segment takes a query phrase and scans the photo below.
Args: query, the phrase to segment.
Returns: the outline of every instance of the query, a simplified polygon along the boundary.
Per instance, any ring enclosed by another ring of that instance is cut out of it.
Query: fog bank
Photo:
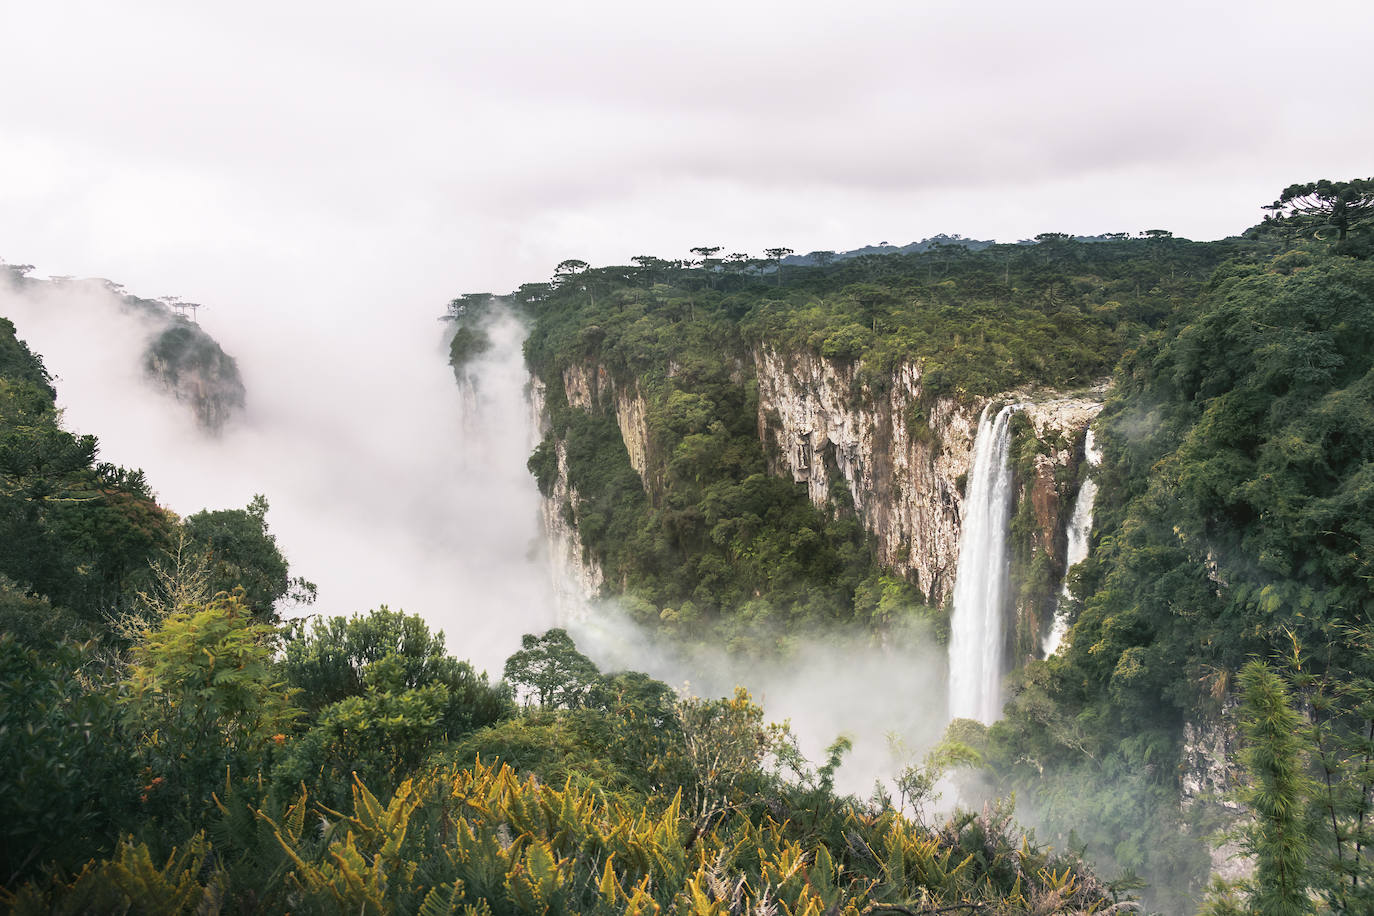
[[[523,329],[507,316],[491,326],[493,348],[473,367],[485,380],[475,398],[464,399],[446,362],[447,326],[433,318],[379,317],[364,333],[257,312],[253,324],[210,329],[239,364],[248,391],[246,412],[216,439],[199,431],[189,410],[143,380],[140,358],[153,328],[121,308],[115,295],[98,288],[44,284],[24,293],[0,286],[0,308],[53,374],[67,429],[100,437],[100,459],[145,470],[160,503],[178,513],[245,506],[256,492],[270,500],[269,524],[293,571],[319,584],[319,602],[304,613],[353,614],[384,604],[420,615],[447,634],[449,650],[497,674],[521,634],[554,625],[547,567],[537,556],[537,490],[524,465],[530,449],[521,348]],[[425,314],[413,304],[404,314]]]

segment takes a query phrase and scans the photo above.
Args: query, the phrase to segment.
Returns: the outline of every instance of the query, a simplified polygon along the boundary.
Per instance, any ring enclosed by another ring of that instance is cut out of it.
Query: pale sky
[[[888,241],[898,245],[942,232],[1011,241],[1045,231],[1088,233],[1165,228],[1200,240],[1241,232],[1289,182],[1374,175],[1374,70],[1366,46],[1374,5],[1360,0],[1306,6],[1292,2],[809,2],[585,3],[27,2],[2,0],[0,47],[0,258],[48,273],[107,276],[144,295],[176,294],[210,305],[203,318],[212,329],[231,315],[432,315],[459,292],[501,290],[545,278],[562,258],[621,264],[637,253],[679,258],[703,243],[757,254],[766,246],[841,249]]]

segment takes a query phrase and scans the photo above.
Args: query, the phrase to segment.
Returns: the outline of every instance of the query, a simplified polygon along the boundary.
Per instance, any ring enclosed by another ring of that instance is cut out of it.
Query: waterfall
[[[1091,476],[1086,476],[1080,486],[1068,527],[1064,583],[1050,631],[1042,643],[1043,654],[1047,657],[1055,653],[1059,648],[1068,628],[1066,600],[1071,597],[1068,586],[1068,571],[1087,557],[1093,519],[1093,511],[1097,486]],[[1102,458],[1101,452],[1096,449],[1093,430],[1089,426],[1085,439],[1085,459],[1090,469],[1098,466]]]
[[[949,652],[949,708],[951,718],[971,718],[989,724],[1001,716],[1002,661],[1005,632],[1003,617],[1008,578],[1007,538],[1013,479],[1009,462],[1010,418],[1016,406],[1006,406],[990,419],[990,404],[982,413],[975,442],[974,463],[968,484],[960,541],[959,558],[954,589]]]

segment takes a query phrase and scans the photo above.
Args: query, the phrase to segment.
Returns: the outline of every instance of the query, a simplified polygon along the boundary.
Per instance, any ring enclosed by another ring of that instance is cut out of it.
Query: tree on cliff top
[[[1266,218],[1266,223],[1277,224],[1319,237],[1326,231],[1334,230],[1338,240],[1345,241],[1350,231],[1374,220],[1374,178],[1334,182],[1326,179],[1288,186],[1274,203],[1262,208],[1273,212],[1271,216]]]

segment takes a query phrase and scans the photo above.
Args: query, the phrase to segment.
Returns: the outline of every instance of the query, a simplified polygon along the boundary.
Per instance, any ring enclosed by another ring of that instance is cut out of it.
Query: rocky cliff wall
[[[566,447],[562,441],[555,440],[556,471],[548,495],[541,495],[540,516],[545,536],[559,617],[564,620],[579,619],[585,614],[589,601],[600,593],[604,580],[604,573],[596,559],[588,555],[581,542],[576,519],[577,496],[575,488],[569,486]],[[547,424],[546,387],[538,377],[532,375],[529,385],[532,425],[543,435]],[[569,401],[574,399],[573,389],[569,388]]]
[[[1238,763],[1241,741],[1236,719],[1238,704],[1234,698],[1228,698],[1217,711],[1201,713],[1184,725],[1179,778],[1181,808],[1191,823],[1201,825],[1218,834],[1230,829],[1244,814],[1244,807],[1235,800],[1235,793],[1245,782]],[[1254,858],[1247,855],[1238,837],[1229,836],[1226,840],[1210,847],[1211,873],[1228,882],[1253,877],[1255,866]]]
[[[971,464],[979,414],[985,402],[966,403],[947,397],[925,398],[918,365],[900,364],[877,390],[861,383],[856,367],[805,353],[785,353],[761,346],[754,353],[759,395],[759,428],[774,471],[806,486],[812,501],[820,505],[830,498],[832,485],[842,485],[864,525],[876,536],[881,562],[913,578],[932,604],[940,604],[951,594],[958,557],[963,491]],[[1064,492],[1080,461],[1082,432],[1101,407],[1101,398],[1014,393],[996,399],[1021,401],[1027,429],[1036,441],[1018,444],[1018,454],[1034,455],[1030,470],[1018,479],[1018,492],[1031,503],[1036,521],[1033,548],[1057,560],[1062,577],[1062,508],[1072,494]]]
[[[759,428],[773,471],[806,486],[813,503],[822,504],[830,497],[831,483],[842,482],[866,527],[876,535],[881,562],[912,577],[931,603],[940,603],[952,589],[957,560],[962,486],[971,461],[979,411],[948,398],[939,398],[923,409],[919,368],[904,363],[892,375],[887,392],[875,393],[860,386],[854,368],[807,353],[784,353],[762,346],[754,354],[759,396]]]
[[[195,324],[183,318],[163,317],[165,324],[152,335],[143,356],[144,373],[149,380],[180,401],[190,406],[200,426],[208,432],[217,433],[245,404],[245,389],[235,360],[224,352],[217,342]],[[157,313],[150,313],[150,320],[157,320]]]
[[[651,446],[646,419],[647,410],[643,395],[637,385],[617,385],[604,367],[586,364],[574,364],[563,371],[562,376],[569,406],[589,410],[606,402],[613,410],[632,465],[644,483],[646,491],[653,497],[662,481],[663,463],[652,459]]]
[[[1015,392],[1008,396],[1022,405],[1015,424],[1014,464],[1017,500],[1011,524],[1012,585],[1015,604],[1015,625],[1007,635],[1009,656],[1017,664],[1040,656],[1058,607],[1066,569],[1068,520],[1079,485],[1079,466],[1083,461],[1086,428],[1101,410],[1104,388],[1082,395],[1071,396],[1044,392]]]
[[[875,537],[880,562],[913,580],[932,604],[941,605],[952,592],[958,560],[963,492],[972,458],[979,413],[986,402],[925,397],[918,365],[902,364],[878,384],[864,382],[856,367],[804,352],[785,353],[764,346],[754,350],[752,367],[758,390],[758,428],[772,472],[805,486],[812,501],[821,506],[835,498],[851,502],[858,518]],[[1014,392],[994,400],[1022,403],[1017,459],[1017,510],[1022,520],[1021,566],[1035,565],[1037,579],[1022,590],[1015,632],[1007,635],[1015,650],[1038,643],[1038,630],[1048,627],[1063,569],[1065,516],[1076,488],[1083,432],[1101,406],[1101,392],[1072,397],[1051,393]],[[638,384],[619,382],[602,366],[578,362],[561,371],[562,386],[570,407],[613,411],[628,457],[651,499],[661,487],[665,468],[647,429],[647,403]],[[577,586],[591,594],[602,585],[601,573],[578,547],[561,444],[557,444],[559,469],[555,495],[546,499],[546,523],[553,545]]]

